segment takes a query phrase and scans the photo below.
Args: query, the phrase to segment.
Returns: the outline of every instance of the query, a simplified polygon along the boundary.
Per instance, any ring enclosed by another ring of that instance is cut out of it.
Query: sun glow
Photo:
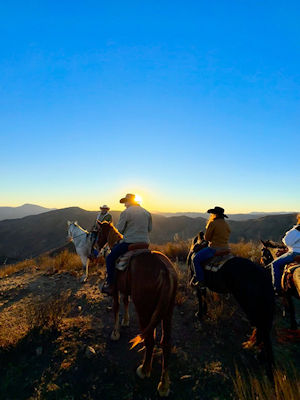
[[[141,204],[142,200],[141,196],[137,195],[135,195],[135,201],[139,204]]]

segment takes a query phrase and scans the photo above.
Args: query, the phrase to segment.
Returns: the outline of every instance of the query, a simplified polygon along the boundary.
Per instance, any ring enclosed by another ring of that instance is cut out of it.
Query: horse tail
[[[175,297],[177,286],[177,278],[175,270],[174,270],[170,261],[166,256],[159,252],[151,252],[158,255],[161,261],[163,266],[160,271],[158,278],[159,296],[156,307],[152,315],[149,323],[139,336],[137,336],[130,341],[132,344],[131,349],[144,340],[147,335],[151,333],[155,328],[160,321],[164,319],[167,314],[172,312],[174,305],[175,301]]]

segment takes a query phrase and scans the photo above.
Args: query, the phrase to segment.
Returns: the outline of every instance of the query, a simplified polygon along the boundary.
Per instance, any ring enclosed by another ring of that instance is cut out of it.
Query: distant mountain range
[[[90,230],[95,220],[97,213],[96,211],[87,211],[77,207],[71,207],[62,209],[54,210],[35,215],[27,216],[23,218],[0,221],[0,264],[6,261],[7,263],[21,260],[27,258],[35,257],[41,254],[64,246],[67,242],[67,220],[73,221],[77,220],[82,227]],[[249,219],[245,221],[238,221],[230,220],[228,221],[232,231],[231,238],[231,242],[265,239],[280,240],[284,234],[286,230],[290,229],[295,223],[295,214],[282,214],[265,216],[255,219]],[[194,237],[199,231],[205,229],[206,219],[200,217],[194,218],[186,216],[176,216],[166,217],[162,215],[153,214],[153,230],[150,237],[152,243],[161,244],[169,241],[173,241],[175,237],[184,240]],[[114,223],[117,223],[120,213],[119,211],[112,211]]]
[[[54,209],[48,208],[47,208],[32,204],[24,204],[24,205],[17,207],[0,207],[0,221],[2,220],[9,219],[22,218],[26,216],[39,214],[53,210]]]
[[[257,218],[266,216],[271,215],[292,214],[294,213],[292,212],[249,212],[251,213],[246,213],[230,214],[226,213],[226,214],[231,220],[242,221],[250,219],[257,219]],[[178,216],[187,216],[191,218],[196,218],[200,217],[203,218],[208,219],[208,214],[206,213],[194,212],[178,212],[174,213],[166,212],[167,213],[161,212],[157,212],[157,214],[162,215],[167,217]]]

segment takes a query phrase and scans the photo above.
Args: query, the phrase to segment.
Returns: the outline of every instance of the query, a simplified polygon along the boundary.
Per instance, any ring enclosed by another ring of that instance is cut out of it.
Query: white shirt
[[[282,240],[284,244],[288,247],[289,251],[298,252],[300,253],[300,231],[296,229],[299,225],[295,225],[293,228],[286,232],[286,233],[283,239]]]
[[[117,226],[118,231],[123,234],[123,240],[128,243],[139,243],[137,242],[150,243],[149,234],[152,229],[152,218],[150,213],[146,210],[140,206],[136,205],[130,206],[120,214],[120,217]]]

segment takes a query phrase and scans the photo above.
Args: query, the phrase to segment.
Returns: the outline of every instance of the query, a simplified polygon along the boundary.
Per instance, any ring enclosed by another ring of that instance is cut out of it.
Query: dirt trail
[[[129,340],[140,332],[132,303],[130,307],[131,315],[130,328],[123,328],[120,342],[110,342],[110,335],[113,325],[113,318],[111,310],[111,299],[101,294],[98,287],[101,280],[97,272],[92,273],[87,284],[81,284],[76,274],[65,272],[50,275],[33,267],[0,280],[0,363],[0,374],[1,399],[107,399],[142,400],[158,398],[156,391],[161,369],[160,356],[154,357],[152,377],[144,382],[135,376],[135,370],[142,358],[143,351],[129,350]],[[201,325],[195,317],[196,302],[191,290],[186,288],[181,291],[180,304],[175,307],[173,327],[173,350],[170,362],[170,374],[172,383],[170,399],[212,399],[217,400],[233,398],[232,376],[236,365],[240,368],[253,367],[256,371],[258,363],[254,352],[242,350],[241,344],[251,332],[248,321],[230,296],[212,296],[209,316]],[[42,301],[46,302],[52,298],[67,298],[68,309],[59,322],[58,329],[46,329],[42,332],[30,329],[28,322],[35,305]],[[299,363],[299,349],[294,344],[278,347],[275,342],[276,355],[283,359],[291,360]],[[156,332],[159,340],[159,326]],[[86,349],[91,346],[94,352]]]

